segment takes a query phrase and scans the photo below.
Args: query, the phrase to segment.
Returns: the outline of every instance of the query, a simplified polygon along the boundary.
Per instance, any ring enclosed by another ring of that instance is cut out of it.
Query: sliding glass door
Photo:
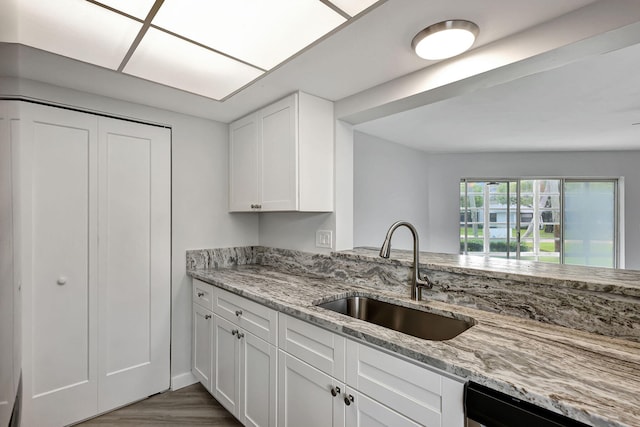
[[[555,263],[613,267],[617,266],[617,217],[617,180],[546,178],[530,179],[510,179],[498,180],[462,179],[460,186],[460,251],[466,254],[480,254],[493,257],[510,258]]]

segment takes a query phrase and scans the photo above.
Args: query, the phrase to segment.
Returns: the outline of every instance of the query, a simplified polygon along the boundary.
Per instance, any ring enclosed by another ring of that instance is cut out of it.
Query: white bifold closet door
[[[39,105],[25,105],[21,115],[22,130],[19,144],[23,251],[23,320],[24,426],[61,426],[87,418],[169,388],[170,282],[170,135],[167,129]]]

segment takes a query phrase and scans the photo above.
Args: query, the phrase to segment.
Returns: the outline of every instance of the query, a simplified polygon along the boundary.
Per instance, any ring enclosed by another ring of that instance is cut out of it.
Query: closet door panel
[[[96,375],[96,288],[95,267],[96,245],[94,200],[96,180],[94,173],[97,160],[96,118],[91,116],[62,110],[51,110],[36,106],[29,106],[24,121],[24,136],[21,146],[21,182],[26,190],[22,199],[25,215],[23,231],[25,235],[24,259],[25,263],[24,291],[25,399],[25,422],[33,421],[33,425],[60,425],[92,415],[96,409],[97,380]]]
[[[99,196],[100,252],[99,302],[100,312],[100,391],[99,410],[104,411],[167,389],[169,385],[169,279],[170,251],[169,246],[170,208],[169,201],[170,151],[168,130],[139,124],[100,118],[100,185]]]

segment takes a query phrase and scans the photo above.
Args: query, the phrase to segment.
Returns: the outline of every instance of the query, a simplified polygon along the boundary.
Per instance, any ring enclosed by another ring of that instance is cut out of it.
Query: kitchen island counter
[[[640,426],[640,343],[603,336],[531,320],[484,311],[429,299],[429,291],[423,291],[423,301],[415,302],[399,293],[312,274],[298,274],[265,265],[243,265],[229,268],[213,269],[190,269],[188,275],[300,319],[359,340],[373,344],[459,377],[477,382],[512,396],[595,426]],[[427,341],[317,307],[316,304],[351,295],[372,295],[376,298],[408,306],[417,306],[424,310],[472,317],[478,323],[449,341]]]

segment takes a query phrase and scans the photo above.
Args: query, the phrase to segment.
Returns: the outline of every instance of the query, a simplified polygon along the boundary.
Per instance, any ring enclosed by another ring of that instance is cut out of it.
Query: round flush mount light
[[[479,32],[479,28],[475,23],[464,20],[448,20],[431,25],[418,33],[412,40],[412,47],[418,56],[424,59],[434,60],[445,59],[461,54],[470,48],[473,44]]]

